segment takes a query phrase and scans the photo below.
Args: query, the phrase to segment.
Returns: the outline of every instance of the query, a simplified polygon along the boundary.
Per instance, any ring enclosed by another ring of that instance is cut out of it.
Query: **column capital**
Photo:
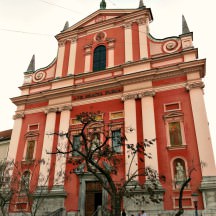
[[[19,119],[20,118],[24,118],[25,114],[24,116],[24,112],[19,112],[21,113],[17,113],[13,116],[13,120]]]
[[[52,107],[45,109],[44,113],[45,111],[45,114],[54,113],[58,112],[58,108],[56,107]]]
[[[144,18],[140,18],[136,20],[136,21],[138,25],[142,25],[146,24],[146,19]]]
[[[138,94],[139,99],[140,98],[147,97],[154,97],[156,93],[154,90],[148,90],[150,91],[145,91]]]
[[[131,99],[134,100],[138,98],[138,94],[125,94],[121,96],[121,99],[122,101],[131,100]]]
[[[72,105],[65,105],[61,107],[59,107],[58,111],[62,112],[63,111],[68,111],[72,110]]]
[[[124,28],[127,29],[131,29],[132,26],[132,22],[125,22],[123,25]]]
[[[85,55],[90,55],[92,50],[92,43],[88,44],[84,46],[84,51]]]
[[[63,40],[58,42],[59,47],[63,47],[65,45],[66,41],[67,40]]]
[[[187,83],[186,86],[185,85],[187,91],[190,91],[191,89],[200,88],[201,88],[201,89],[205,87],[204,83],[201,81],[199,82]]]
[[[78,38],[77,36],[74,36],[69,39],[71,42],[72,43],[76,43]]]

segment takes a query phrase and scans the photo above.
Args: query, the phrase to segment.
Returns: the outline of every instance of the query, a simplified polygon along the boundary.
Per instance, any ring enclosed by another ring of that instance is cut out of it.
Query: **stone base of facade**
[[[124,197],[124,207],[127,212],[127,215],[137,215],[142,210],[146,210],[144,211],[148,212],[148,216],[153,215],[151,216],[156,215],[158,216],[158,213],[164,209],[163,197],[164,191],[159,182],[157,189],[153,189],[153,194],[152,194],[155,200],[155,203],[150,196],[149,192],[147,188],[150,187],[151,183],[150,182],[146,182],[144,186],[144,188],[139,187],[138,185],[135,190],[131,190],[134,191],[126,197]],[[134,187],[132,183],[132,185],[128,187]],[[130,192],[130,188],[128,188],[129,190]]]
[[[63,186],[55,186],[52,188],[53,189],[48,191],[47,187],[38,187],[34,195],[34,203],[35,205],[39,204],[38,210],[37,211],[37,215],[45,216],[50,214],[51,213],[59,211],[60,212],[59,215],[64,216],[66,216],[67,215],[65,210],[64,209],[64,202],[66,195],[65,191]]]
[[[216,216],[216,176],[206,176],[208,177],[203,177],[203,178],[200,189],[201,190],[203,195],[204,206],[205,210],[204,213],[206,216],[211,213],[208,213],[214,211]]]

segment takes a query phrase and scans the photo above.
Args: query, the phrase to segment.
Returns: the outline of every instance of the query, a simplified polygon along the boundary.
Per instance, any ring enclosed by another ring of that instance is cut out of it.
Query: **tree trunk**
[[[1,211],[3,216],[6,216],[5,206],[1,206]]]
[[[121,205],[122,197],[118,194],[113,194],[115,195],[111,196],[111,216],[121,216]]]

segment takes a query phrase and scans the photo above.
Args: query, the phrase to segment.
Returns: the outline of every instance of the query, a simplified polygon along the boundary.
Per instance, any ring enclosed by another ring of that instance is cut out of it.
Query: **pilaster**
[[[57,61],[56,72],[55,77],[58,78],[56,77],[61,77],[62,75],[63,63],[64,59],[65,47],[65,41],[61,41],[59,42],[58,53]]]
[[[85,47],[85,51],[84,49],[85,53],[85,59],[84,72],[89,72],[90,71],[90,67],[91,63],[90,65],[91,59],[91,57],[92,45],[88,45],[86,46]]]
[[[133,60],[133,56],[132,41],[132,24],[133,23],[129,22],[124,24],[125,32],[125,62],[128,62]]]
[[[77,43],[77,36],[73,36],[75,37],[71,38],[71,44],[69,58],[68,73],[69,74],[74,74],[75,64],[76,55]]]
[[[18,112],[13,116],[14,122],[11,138],[8,153],[7,160],[11,161],[11,160],[15,159],[18,152],[18,145],[20,137],[21,130],[24,116],[24,113],[22,112]]]
[[[127,139],[126,138],[125,144],[135,144],[136,146],[137,140],[137,135],[136,112],[136,103],[135,99],[137,98],[137,94],[125,94],[121,97],[124,102],[125,123],[125,131]],[[125,149],[125,164],[126,174],[126,178],[131,176],[136,169],[137,171],[137,165],[138,163],[137,154],[133,159],[131,151],[133,151],[129,149]],[[136,180],[138,179],[133,179]]]
[[[57,154],[56,157],[55,173],[54,178],[54,184],[55,186],[64,185],[65,170],[66,162],[66,155],[62,154]],[[72,106],[62,106],[64,107],[60,107],[59,110],[61,113],[60,120],[59,133],[65,134],[68,131],[70,118],[70,112],[72,108]],[[57,148],[61,151],[65,152],[67,149],[67,145],[68,141],[66,137],[64,136],[60,136],[59,135]]]
[[[139,32],[139,39],[140,55],[140,59],[148,58],[148,45],[147,38],[148,30],[147,26],[146,22],[147,23],[145,18],[142,18],[137,20]]]
[[[205,165],[202,170],[202,173],[203,177],[212,176],[216,176],[216,171],[214,158],[213,154],[213,150],[211,142],[210,133],[209,129],[207,116],[202,89],[204,86],[203,82],[200,81],[188,83],[185,88],[189,91],[191,103],[194,122],[195,130],[199,152],[200,162],[204,163]]]
[[[50,108],[45,110],[46,118],[46,123],[45,128],[43,145],[42,154],[41,158],[44,159],[45,163],[41,163],[40,170],[40,176],[41,178],[39,182],[39,186],[47,186],[49,181],[47,181],[49,176],[49,174],[51,167],[51,154],[47,154],[50,152],[51,153],[52,151],[54,139],[54,134],[53,134],[55,131],[56,113],[58,109],[56,108]]]
[[[143,131],[144,139],[151,140],[156,138],[155,122],[154,105],[153,96],[154,98],[155,92],[152,90],[148,91],[141,92],[139,95],[139,98],[141,98],[142,111],[143,127]],[[145,166],[153,169],[158,172],[159,172],[158,167],[158,161],[157,148],[157,144],[155,140],[155,143],[149,147],[146,148],[146,153],[151,155],[153,157],[151,158],[146,157],[145,160]]]

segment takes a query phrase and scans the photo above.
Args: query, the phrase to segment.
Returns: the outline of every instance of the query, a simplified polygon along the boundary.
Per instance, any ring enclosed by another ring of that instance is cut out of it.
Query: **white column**
[[[147,36],[148,32],[146,22],[144,18],[142,19],[140,19],[136,22],[138,22],[139,38],[140,55],[140,59],[147,58],[148,58],[148,45],[147,38],[148,40]]]
[[[91,55],[91,51],[92,47],[91,46],[87,46],[86,48],[85,46],[85,61],[84,72],[89,72],[90,71],[90,67]]]
[[[186,87],[189,92],[190,96],[193,115],[198,148],[200,160],[200,162],[203,162],[207,165],[203,167],[202,172],[203,177],[208,176],[216,176],[216,170],[214,158],[209,129],[207,116],[205,106],[202,87],[203,89],[204,85],[201,81],[196,83],[192,83],[187,85]]]
[[[68,73],[69,74],[74,74],[75,66],[76,51],[77,47],[77,37],[73,37],[71,40],[70,51],[69,58]]]
[[[132,41],[132,34],[131,23],[127,23],[124,25],[125,29],[125,62],[131,61],[133,60],[133,56]]]
[[[55,186],[64,185],[64,181],[66,164],[66,155],[64,154],[57,154],[56,157],[55,173],[54,178],[54,184]],[[70,115],[71,106],[65,106],[60,109],[61,112],[59,129],[59,133],[64,133],[68,132],[69,127]],[[66,137],[64,136],[59,136],[58,140],[58,144],[57,148],[63,152],[67,151],[68,141]]]
[[[136,95],[125,95],[121,98],[124,102],[125,128],[125,132],[127,140],[126,139],[125,143],[127,147],[127,144],[132,144],[136,145],[137,143],[137,133],[136,114],[136,103],[135,101]],[[129,178],[138,168],[138,163],[137,154],[133,159],[131,152],[131,150],[126,147],[125,148],[125,164],[126,178],[127,178],[129,174]],[[137,178],[133,179],[135,180],[139,179]]]
[[[8,161],[11,161],[16,159],[16,156],[18,152],[18,144],[20,139],[20,135],[22,126],[23,118],[24,118],[24,114],[22,113],[19,113],[15,114],[13,118],[14,120],[14,124],[12,132],[12,134],[9,147],[7,158]]]
[[[57,60],[56,73],[55,77],[61,77],[62,75],[63,63],[64,59],[65,47],[65,42],[63,41],[64,42],[59,42],[59,46],[58,51]]]
[[[51,159],[52,155],[47,153],[51,153],[52,151],[54,139],[55,125],[56,119],[56,115],[57,109],[55,108],[51,108],[45,111],[46,115],[47,113],[46,119],[46,123],[45,127],[43,144],[42,153],[41,159],[44,160],[44,163],[41,163],[40,168],[40,173],[39,186],[48,186],[49,174],[52,173],[53,166],[51,164]]]
[[[151,140],[156,138],[155,121],[154,108],[153,97],[155,94],[155,92],[153,91],[147,91],[140,94],[139,97],[141,97],[142,112],[143,128],[143,133],[144,139]],[[149,167],[153,169],[158,172],[158,161],[157,148],[157,144],[155,140],[154,144],[149,147],[146,148],[146,152],[147,154],[151,154],[152,158],[145,157],[145,167]]]

